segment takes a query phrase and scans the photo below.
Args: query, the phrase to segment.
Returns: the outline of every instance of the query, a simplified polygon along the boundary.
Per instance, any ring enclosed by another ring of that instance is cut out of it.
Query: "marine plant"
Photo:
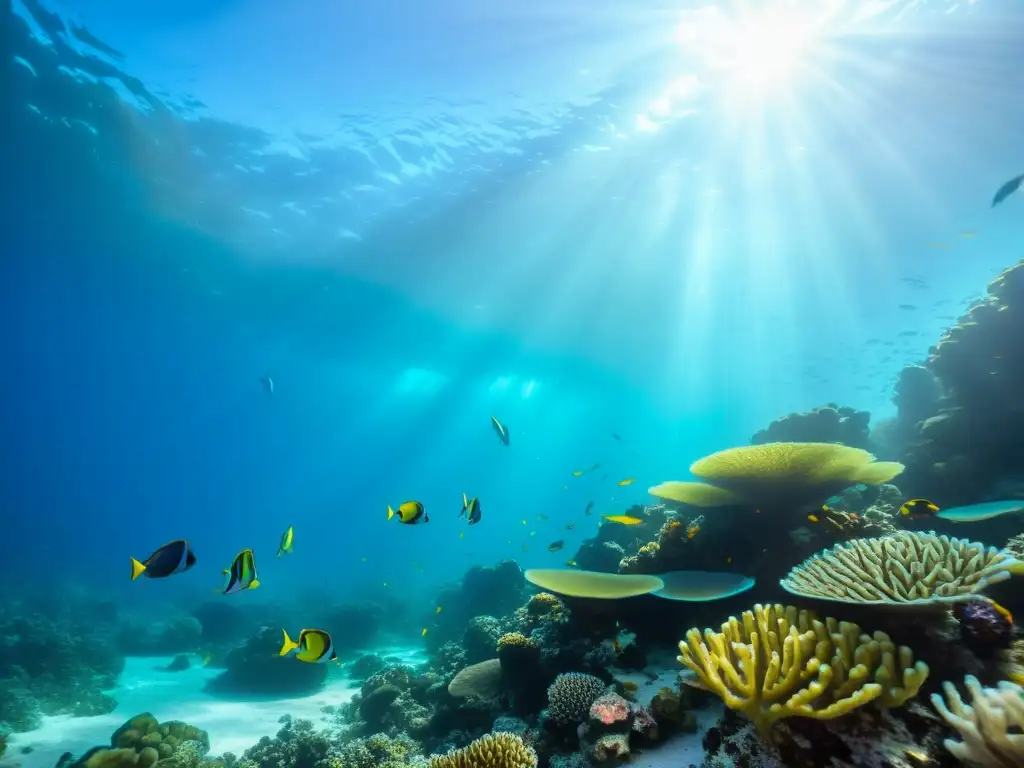
[[[928,533],[902,531],[890,536],[852,540],[815,554],[793,569],[780,583],[786,591],[799,596],[847,603],[868,604],[930,605],[971,599],[988,586],[1008,579],[1013,571],[1024,565],[1007,552],[964,540]]]
[[[795,716],[825,720],[836,718],[872,701],[887,707],[898,706],[917,694],[929,671],[925,662],[914,662],[912,651],[904,646],[896,647],[886,633],[862,634],[858,625],[829,618],[819,622],[811,613],[790,606],[757,604],[738,619],[730,617],[719,631],[690,629],[681,643],[679,661],[696,674],[699,686],[720,696],[728,708],[744,713],[764,735],[778,719]]]
[[[951,753],[963,762],[987,768],[1007,768],[1024,765],[1024,688],[1014,682],[1004,681],[994,688],[983,687],[974,676],[966,676],[965,684],[971,696],[971,704],[964,702],[955,686],[948,681],[943,683],[944,697],[937,693],[931,695],[931,703],[947,724],[958,731],[963,741],[946,739],[943,743]]]
[[[518,735],[505,732],[498,732],[485,735],[471,743],[463,749],[453,750],[445,754],[432,756],[429,764],[430,768],[537,768],[537,756],[533,749]]]

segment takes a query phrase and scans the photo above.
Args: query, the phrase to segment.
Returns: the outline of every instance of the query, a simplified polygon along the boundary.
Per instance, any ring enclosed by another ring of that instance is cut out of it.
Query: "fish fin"
[[[466,507],[467,509],[469,504],[467,496],[465,493],[462,494],[463,498],[463,507],[465,511]]]
[[[427,513],[425,512],[424,511],[423,517],[423,521],[424,523],[428,523],[429,521],[429,517]]]
[[[293,650],[299,648],[298,643],[294,642],[289,636],[286,630],[282,630],[283,634],[283,643],[278,655],[283,657]]]
[[[249,584],[251,585],[247,588],[252,589],[256,588],[260,586],[260,584],[259,580],[255,579]]]
[[[131,558],[132,570],[131,580],[134,581],[146,570],[146,566],[135,558]]]
[[[283,557],[284,551],[285,550],[279,549],[276,555],[277,558]]]
[[[388,505],[387,510],[387,519],[390,520],[394,517],[396,513],[390,505]]]
[[[223,571],[222,569],[222,574],[226,575],[229,573],[229,569],[224,569]]]

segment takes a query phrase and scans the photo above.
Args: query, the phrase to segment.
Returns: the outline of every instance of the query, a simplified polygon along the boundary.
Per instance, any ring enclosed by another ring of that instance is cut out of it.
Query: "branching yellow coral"
[[[765,606],[757,604],[739,620],[731,616],[720,632],[689,630],[680,645],[679,661],[696,674],[702,687],[720,696],[729,708],[745,713],[763,734],[769,731],[774,721],[792,716],[831,720],[874,700],[886,707],[898,706],[916,694],[930,671],[924,662],[914,662],[911,650],[904,646],[896,647],[886,633],[862,634],[858,625],[826,618],[823,624],[810,613],[781,605]]]
[[[512,733],[498,732],[485,735],[462,749],[450,751],[446,754],[431,756],[429,764],[430,768],[536,768],[537,756],[533,749],[525,743],[521,737]]]

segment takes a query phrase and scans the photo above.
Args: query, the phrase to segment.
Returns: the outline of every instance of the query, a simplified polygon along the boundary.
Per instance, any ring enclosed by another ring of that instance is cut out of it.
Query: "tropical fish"
[[[284,640],[278,655],[285,656],[296,650],[295,656],[298,660],[309,663],[326,663],[332,661],[338,661],[330,634],[324,630],[314,629],[302,629],[296,642],[289,637],[287,630],[283,630]]]
[[[584,511],[584,515],[589,517],[595,504],[595,501],[589,501],[586,505]]]
[[[405,524],[417,524],[429,522],[429,518],[422,504],[417,501],[407,501],[400,504],[397,511],[393,509],[390,505],[387,508],[387,519],[390,520],[397,517],[400,523]]]
[[[279,549],[277,553],[277,557],[280,557],[286,554],[291,554],[293,551],[293,540],[294,536],[293,527],[290,525],[282,535],[280,540]]]
[[[573,560],[568,560],[567,562],[566,560],[566,565],[570,567],[578,567],[577,561]]]
[[[160,547],[144,561],[141,562],[131,557],[132,571],[131,578],[134,582],[142,574],[149,578],[164,578],[187,571],[196,563],[196,559],[187,541],[179,538]]]
[[[917,518],[922,518],[931,516],[938,512],[940,508],[933,503],[925,499],[916,498],[906,501],[900,507],[899,511],[902,516]]]
[[[593,465],[585,469],[577,470],[573,471],[572,474],[575,477],[580,477],[595,470],[601,466],[598,462]]]
[[[1004,183],[997,191],[994,196],[990,206],[995,207],[1001,203],[1012,194],[1019,190],[1024,181],[1024,173]]]
[[[621,438],[619,434],[612,432],[611,437],[617,441],[621,441]]]
[[[273,379],[269,376],[261,376],[259,380],[261,384],[265,390],[269,395],[274,395],[275,391],[275,385]]]
[[[425,637],[428,633],[428,629],[427,627],[423,627],[421,631],[421,637]]]
[[[564,546],[565,543],[564,540],[558,540],[549,544],[547,548],[549,552],[555,552],[561,550]]]
[[[635,478],[627,478],[619,481],[617,484],[619,487],[623,487],[631,485],[635,482]]]
[[[235,556],[230,568],[222,571],[226,578],[225,585],[220,591],[227,595],[250,589],[254,589],[260,586],[257,576],[253,551],[252,549],[245,549]]]
[[[576,528],[575,523],[570,522],[565,525],[566,530],[572,530]]]
[[[439,605],[435,607],[435,615],[439,614],[443,611],[443,607]]]
[[[466,516],[469,526],[478,523],[481,519],[481,509],[479,500],[476,496],[470,499],[463,492],[463,506],[459,517]]]
[[[509,446],[509,434],[507,429],[496,417],[491,416],[492,425],[499,438],[503,445]]]
[[[687,529],[687,539],[691,540],[699,533],[701,529],[699,524],[695,524]]]
[[[971,522],[977,522],[1010,513],[1024,511],[1024,500],[1007,500],[991,501],[971,505],[944,509],[935,516],[955,523]]]
[[[611,522],[626,525],[636,525],[644,523],[642,519],[626,515],[604,515],[603,518]]]

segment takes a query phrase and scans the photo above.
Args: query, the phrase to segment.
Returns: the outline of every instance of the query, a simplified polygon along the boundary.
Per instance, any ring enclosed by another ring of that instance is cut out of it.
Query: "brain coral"
[[[1003,581],[1022,568],[1024,564],[1005,551],[986,547],[981,544],[929,533],[902,531],[890,536],[852,540],[815,554],[796,567],[780,583],[785,590],[799,596],[850,603],[875,604],[924,605],[970,599],[989,585]]]
[[[453,750],[445,754],[431,757],[428,768],[537,768],[537,756],[531,747],[527,745],[521,737],[515,734],[506,732],[498,732],[485,735],[459,750]]]
[[[564,725],[580,723],[586,720],[592,703],[605,691],[607,686],[602,680],[592,675],[580,673],[564,673],[558,675],[548,689],[548,710],[552,719]]]

